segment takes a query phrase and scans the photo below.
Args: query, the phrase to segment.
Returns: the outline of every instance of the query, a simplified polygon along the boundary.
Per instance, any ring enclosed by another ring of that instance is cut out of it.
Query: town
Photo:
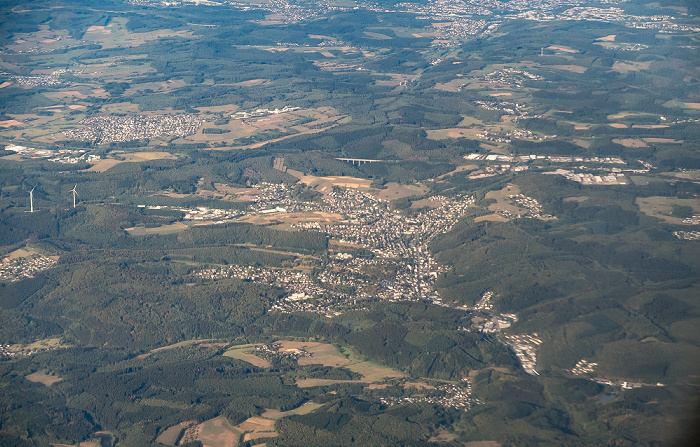
[[[437,264],[427,246],[433,238],[450,230],[473,202],[473,197],[467,196],[448,197],[435,195],[429,199],[435,207],[410,217],[389,208],[388,204],[365,192],[349,189],[337,189],[326,195],[322,201],[294,203],[285,188],[264,185],[268,200],[259,199],[251,207],[251,212],[264,213],[271,210],[282,212],[289,210],[317,211],[343,215],[345,220],[338,222],[306,222],[292,225],[301,230],[311,229],[325,233],[340,244],[366,248],[373,253],[373,257],[354,257],[348,253],[339,253],[327,260],[313,277],[307,273],[290,270],[233,265],[204,270],[196,274],[201,278],[212,280],[225,277],[233,277],[283,287],[290,295],[272,306],[271,311],[288,312],[304,311],[318,313],[331,317],[337,315],[347,308],[356,308],[366,301],[375,300],[397,301],[414,300],[427,300],[439,304],[441,300],[434,284],[438,276],[446,268]],[[393,275],[370,278],[372,272],[391,271]]]
[[[151,115],[121,116],[97,116],[86,118],[79,122],[86,127],[64,131],[64,136],[70,139],[104,144],[162,137],[182,137],[194,134],[203,123],[205,119],[193,114],[180,114],[178,115]]]
[[[410,216],[391,210],[386,204],[369,193],[352,189],[336,189],[325,196],[322,201],[292,203],[288,186],[265,184],[260,187],[266,192],[265,199],[258,198],[250,211],[278,209],[281,205],[344,215],[345,220],[335,223],[314,221],[294,225],[301,230],[322,231],[339,243],[366,248],[373,252],[374,257],[361,257],[342,252],[329,256],[313,274],[290,269],[232,265],[201,270],[195,275],[205,281],[231,277],[279,287],[287,291],[288,295],[282,300],[272,303],[269,311],[282,313],[309,312],[333,318],[349,310],[365,309],[368,303],[374,301],[427,301],[436,305],[481,313],[472,319],[476,332],[497,333],[518,321],[515,314],[492,315],[494,292],[486,292],[473,308],[444,303],[435,288],[435,280],[445,269],[432,258],[427,245],[436,236],[449,231],[475,199],[469,196],[450,197],[438,195],[428,198],[436,207]],[[536,348],[542,341],[536,335],[526,335],[505,335],[503,342],[512,348],[525,371],[532,375],[538,375]],[[528,216],[553,219],[550,215],[542,214],[541,206],[535,199],[519,194],[510,196],[510,200],[529,210]],[[459,405],[467,405],[461,394],[455,393]],[[388,399],[386,403],[398,403],[404,401]],[[372,272],[392,272],[389,276]]]

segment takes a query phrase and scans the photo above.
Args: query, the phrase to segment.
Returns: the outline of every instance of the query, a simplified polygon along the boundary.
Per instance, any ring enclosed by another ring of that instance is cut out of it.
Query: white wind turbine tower
[[[76,197],[78,194],[76,190],[77,186],[77,184],[75,184],[74,188],[71,190],[70,190],[73,194],[73,208],[77,207],[76,206]]]
[[[35,188],[33,188],[30,192],[30,212],[32,213],[34,212],[33,203],[33,192]]]

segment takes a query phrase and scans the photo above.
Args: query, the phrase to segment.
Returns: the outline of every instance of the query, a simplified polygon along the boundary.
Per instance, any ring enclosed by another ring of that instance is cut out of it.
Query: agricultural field
[[[244,361],[258,367],[267,368],[271,366],[270,362],[250,352],[254,345],[253,346],[241,347],[236,347],[228,350],[222,355]]]
[[[302,357],[297,361],[301,365],[308,365],[319,364],[336,368],[340,367],[344,367],[363,376],[359,381],[369,383],[378,382],[390,378],[404,377],[400,372],[366,361],[351,360],[343,355],[335,346],[327,344],[310,342],[280,341],[283,349],[302,349],[310,353],[312,357]],[[297,381],[297,385],[301,387],[328,385],[335,383],[344,383],[344,381],[334,381],[327,379],[304,379]]]
[[[649,216],[658,218],[670,223],[678,225],[698,225],[687,222],[683,220],[694,215],[700,215],[700,199],[685,199],[662,197],[653,197],[637,198],[636,202],[641,212]]]

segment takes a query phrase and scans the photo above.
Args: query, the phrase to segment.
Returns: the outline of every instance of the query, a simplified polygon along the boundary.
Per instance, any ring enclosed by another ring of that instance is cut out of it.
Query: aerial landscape
[[[683,446],[697,445],[700,408],[700,4],[693,0],[235,0],[6,0],[0,8],[0,447],[271,446]]]

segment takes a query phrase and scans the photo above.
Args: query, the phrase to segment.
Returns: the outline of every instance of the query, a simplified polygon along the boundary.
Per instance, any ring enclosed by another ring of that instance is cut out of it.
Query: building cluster
[[[631,44],[627,45],[624,45],[618,48],[618,50],[625,51],[639,51],[644,50],[649,48],[648,45],[642,44]]]
[[[475,328],[478,332],[487,333],[497,333],[504,329],[511,327],[513,323],[517,322],[517,318],[516,314],[501,314],[499,315],[491,315],[487,318],[482,318],[480,317],[474,320],[476,323]]]
[[[696,225],[700,224],[700,215],[693,215],[692,217],[684,218],[683,221],[684,224],[689,224]]]
[[[518,139],[536,141],[542,141],[556,137],[556,135],[546,135],[536,134],[528,130],[520,129],[515,129],[510,131],[502,131],[498,132],[486,131],[477,134],[477,137],[483,140],[504,143],[511,143],[513,139]]]
[[[576,365],[571,370],[572,373],[576,375],[582,375],[586,374],[593,373],[598,364],[594,362],[590,362],[584,359],[583,359],[576,363]]]
[[[408,12],[417,14],[431,20],[435,20],[454,19],[455,17],[476,15],[481,16],[487,16],[492,14],[491,10],[481,6],[481,2],[467,2],[460,0],[430,0],[426,3],[420,2],[421,3],[406,2],[395,4],[396,12]]]
[[[33,148],[17,145],[7,145],[4,150],[14,152],[26,158],[37,159],[52,157],[58,153],[52,150],[44,149],[39,149]]]
[[[19,353],[13,350],[11,350],[11,345],[7,344],[0,344],[0,358],[7,357],[15,357],[22,354]]]
[[[622,381],[617,380],[617,381],[601,378],[593,378],[592,380],[600,384],[611,386],[620,386],[621,389],[625,390],[644,387],[642,386],[664,386],[664,383],[657,383],[654,385],[638,382]],[[569,371],[576,375],[585,375],[594,373],[598,363],[589,361],[582,359]]]
[[[445,408],[453,408],[467,411],[474,405],[481,402],[471,397],[471,384],[468,379],[462,379],[462,383],[459,385],[450,384],[437,386],[435,391],[431,395],[427,395],[404,397],[383,397],[379,399],[383,405],[390,406],[411,403],[428,403],[434,405],[438,405]]]
[[[51,268],[57,263],[56,259],[50,257],[39,255],[34,255],[25,258],[5,259],[0,265],[0,281],[5,282],[12,282],[19,281],[26,278],[31,278],[40,272]]]
[[[183,208],[177,208],[177,210],[185,213],[183,217],[184,220],[202,221],[215,221],[218,223],[222,223],[233,219],[242,215],[242,212],[235,210],[214,209],[205,207],[198,207],[193,209]]]
[[[340,222],[306,222],[293,225],[299,229],[320,231],[339,242],[363,247],[374,253],[369,257],[357,257],[343,253],[331,256],[313,276],[307,273],[289,270],[239,266],[235,265],[201,271],[197,274],[200,278],[213,280],[226,277],[232,277],[279,286],[290,294],[272,306],[272,311],[287,312],[305,311],[333,316],[348,308],[354,308],[369,300],[405,301],[410,300],[427,300],[441,305],[441,300],[435,288],[435,281],[445,267],[439,266],[430,253],[428,246],[435,236],[449,231],[475,199],[469,196],[433,196],[434,208],[410,216],[391,210],[387,203],[361,191],[337,188],[316,202],[292,201],[289,188],[281,185],[263,184],[258,186],[263,192],[251,206],[250,212],[259,213],[282,209],[280,205],[303,211],[316,211],[339,214],[346,218]],[[392,271],[391,276],[377,278],[373,272]]]
[[[550,219],[557,219],[550,214],[543,213],[542,207],[536,199],[520,194],[515,195],[509,195],[509,200],[516,205],[527,209],[528,211],[525,215],[509,216],[505,216],[508,217]],[[506,212],[505,210],[500,213]]]
[[[311,3],[299,2],[292,0],[272,0],[259,4],[245,3],[244,9],[262,9],[270,12],[275,16],[275,20],[279,20],[288,23],[296,23],[301,21],[310,20],[322,14],[332,10],[343,9],[332,5],[329,0],[323,0]],[[235,6],[242,5],[234,1],[226,2]]]
[[[674,231],[673,234],[675,236],[679,239],[684,240],[700,240],[700,231]]]
[[[483,77],[483,80],[493,84],[510,85],[518,87],[522,87],[524,82],[535,80],[541,80],[545,79],[541,76],[533,74],[525,70],[507,67],[488,74]]]
[[[573,7],[554,16],[554,20],[563,20],[613,22],[623,23],[627,28],[646,29],[652,29],[664,32],[683,31],[689,31],[696,32],[700,31],[700,27],[686,24],[675,23],[675,18],[671,16],[665,15],[639,16],[626,14],[623,9],[612,7],[608,8],[588,7]]]
[[[59,349],[60,346],[44,346],[37,348],[33,349],[23,348],[17,349],[9,344],[0,344],[0,358],[24,357],[33,355],[42,352],[50,351],[54,350]]]
[[[517,322],[517,314],[492,314],[493,304],[493,299],[497,296],[492,292],[487,290],[472,308],[465,309],[477,312],[482,316],[475,316],[472,320],[473,325],[472,330],[484,333],[498,333],[503,329],[511,327],[513,323]],[[468,331],[470,328],[462,327],[461,330]]]
[[[63,83],[63,82],[60,76],[68,70],[62,69],[48,74],[27,75],[23,76],[15,75],[10,77],[13,81],[22,86],[29,87],[55,86]],[[22,50],[17,53],[22,53]]]
[[[99,155],[90,154],[87,150],[79,150],[61,149],[57,150],[41,149],[32,148],[18,145],[10,145],[5,147],[5,150],[14,152],[26,158],[35,159],[42,159],[46,158],[52,162],[64,164],[89,163],[95,162],[101,158]]]
[[[67,150],[63,149],[58,151],[60,155],[56,157],[48,159],[48,161],[63,164],[92,163],[93,163],[101,159],[101,156],[87,153],[87,151],[83,150]]]
[[[265,268],[246,266],[233,265],[225,267],[208,269],[199,272],[195,275],[203,279],[213,280],[230,277],[246,280],[257,283],[277,286],[287,291],[289,295],[283,299],[272,304],[270,311],[283,313],[302,312],[316,313],[330,317],[340,314],[342,309],[346,308],[348,304],[354,305],[356,301],[351,302],[349,294],[334,291],[330,288],[325,287],[307,273],[292,270]]]
[[[490,33],[496,28],[500,22],[493,23],[482,20],[476,20],[469,18],[451,18],[451,22],[446,26],[439,28],[442,32],[445,38],[452,39],[458,43],[471,37],[476,36],[481,37]]]
[[[528,112],[525,110],[525,106],[514,102],[506,101],[488,101],[478,100],[473,102],[476,105],[487,110],[505,112],[506,114],[518,117],[524,117],[528,116]]]
[[[475,161],[498,161],[526,163],[545,160],[555,163],[584,163],[607,164],[626,164],[621,158],[615,157],[580,157],[549,155],[507,155],[495,154],[474,153],[463,156],[465,159]]]
[[[200,221],[212,221],[215,223],[224,223],[241,216],[245,214],[244,212],[237,210],[231,210],[217,209],[205,207],[187,208],[183,207],[159,205],[137,205],[138,208],[143,208],[151,210],[161,210],[168,209],[178,211],[184,213],[183,220]]]
[[[98,116],[86,118],[79,122],[86,127],[64,131],[63,134],[70,139],[104,144],[116,142],[124,142],[142,139],[147,139],[163,137],[184,137],[195,133],[205,120],[195,114],[179,114],[177,115],[146,115],[124,116]]]
[[[486,291],[479,300],[475,303],[474,310],[485,311],[491,311],[493,307],[493,299],[495,295],[494,292]]]
[[[281,343],[272,343],[270,344],[255,347],[256,355],[266,358],[273,357],[279,357],[292,359],[296,360],[303,357],[312,357],[313,354],[303,349],[293,348],[284,348]]]
[[[483,166],[483,170],[476,171],[468,175],[468,178],[472,179],[476,179],[490,177],[510,172],[515,173],[529,170],[531,168],[527,165],[523,165],[519,164],[514,165],[508,164],[495,164],[491,165]]]
[[[292,197],[292,193],[290,187],[285,184],[277,184],[262,182],[255,185],[255,188],[260,192],[251,198],[251,204],[249,207],[249,214],[267,214],[283,212],[312,212],[319,209],[317,204],[297,200]]]
[[[518,335],[505,335],[506,343],[514,352],[525,372],[532,375],[539,375],[536,369],[537,363],[537,357],[536,348],[543,342],[538,338],[537,333],[530,335],[526,334]]]
[[[537,21],[569,20],[588,21],[616,22],[631,28],[654,29],[664,32],[685,31],[700,31],[698,26],[676,23],[676,18],[666,15],[638,16],[627,14],[621,8],[611,7],[606,8],[581,6],[589,2],[582,0],[469,0],[429,0],[425,2],[403,2],[389,6],[385,3],[366,1],[357,2],[354,6],[343,6],[328,0],[309,2],[289,0],[273,0],[259,4],[243,3],[233,0],[216,1],[206,0],[128,0],[129,3],[145,6],[158,6],[169,7],[195,3],[199,5],[216,6],[226,5],[244,10],[259,9],[267,11],[278,21],[289,23],[311,20],[327,12],[340,10],[359,9],[384,13],[412,13],[419,19],[435,22],[449,22],[448,27],[440,26],[439,30],[445,32],[447,39],[434,41],[435,45],[450,46],[456,44],[457,39],[465,39],[475,35],[482,35],[493,31],[505,20],[523,19]],[[628,0],[598,0],[599,5],[618,5]]]
[[[663,383],[659,382],[655,384],[650,384],[638,382],[611,380],[602,378],[594,378],[593,381],[600,384],[610,386],[619,386],[623,390],[627,390],[644,387],[645,386],[656,386],[661,387],[665,386]]]
[[[578,172],[578,173],[571,170],[559,169],[552,172],[545,172],[542,174],[554,174],[561,175],[570,180],[586,185],[626,185],[627,181],[625,175],[618,172],[614,172],[607,175],[597,175],[589,173]]]
[[[273,109],[261,108],[248,112],[243,111],[237,112],[231,115],[232,118],[237,119],[245,119],[249,118],[262,117],[272,115],[276,115],[295,111],[300,109],[300,107],[294,107],[286,106],[281,109],[277,108]]]

